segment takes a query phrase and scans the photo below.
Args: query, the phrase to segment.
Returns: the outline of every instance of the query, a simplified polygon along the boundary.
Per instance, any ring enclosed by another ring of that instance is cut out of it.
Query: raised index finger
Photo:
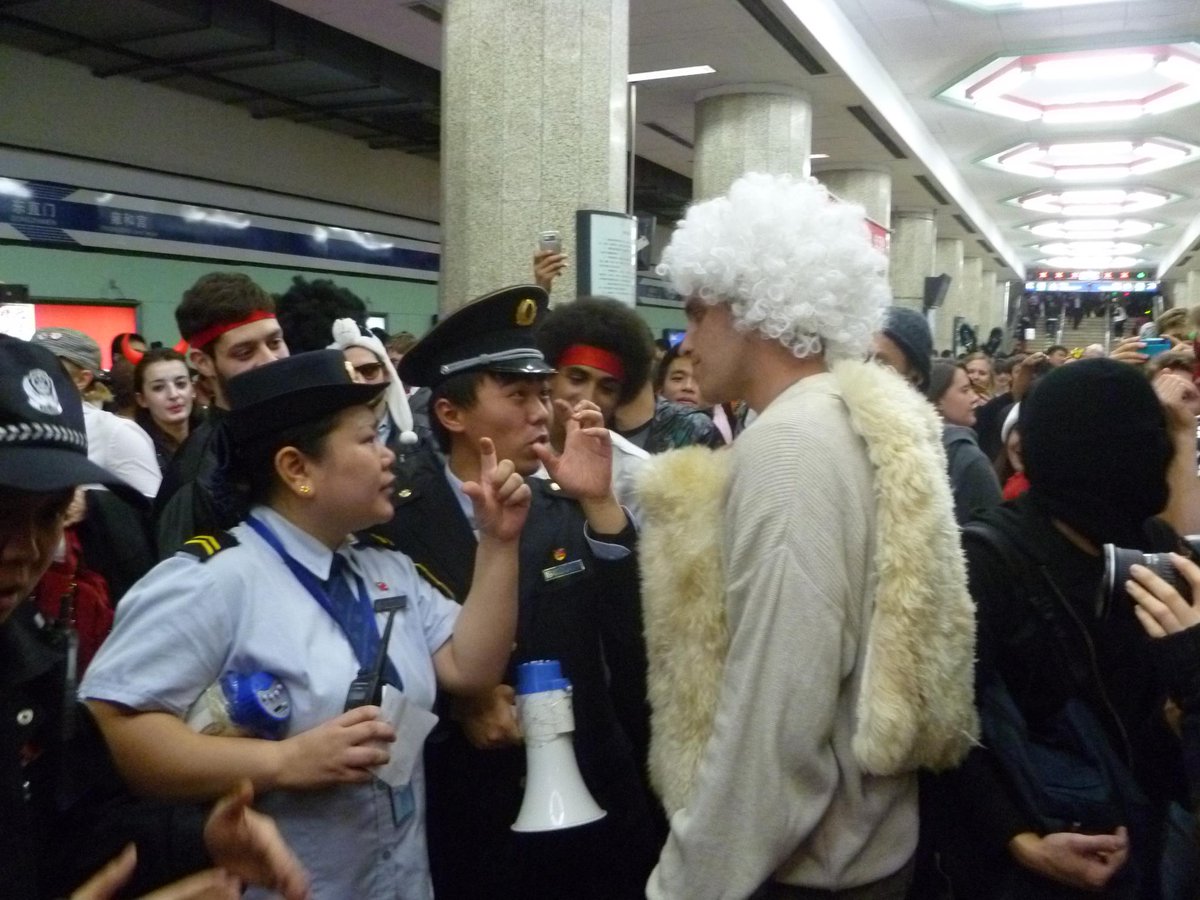
[[[494,443],[489,437],[482,437],[479,442],[480,464],[481,462],[480,483],[482,484],[490,481],[491,476],[497,465],[496,451]]]

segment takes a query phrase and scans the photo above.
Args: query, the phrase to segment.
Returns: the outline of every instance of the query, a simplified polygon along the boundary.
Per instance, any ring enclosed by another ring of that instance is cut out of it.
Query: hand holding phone
[[[562,247],[561,236],[557,230],[547,230],[539,233],[538,243],[539,251],[545,252],[558,253],[562,253]]]
[[[1143,347],[1139,351],[1150,358],[1172,348],[1172,343],[1168,338],[1156,337],[1154,338],[1142,338]]]

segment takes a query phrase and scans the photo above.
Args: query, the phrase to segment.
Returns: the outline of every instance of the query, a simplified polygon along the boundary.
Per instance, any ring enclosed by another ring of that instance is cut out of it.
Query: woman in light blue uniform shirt
[[[392,453],[378,442],[371,406],[380,386],[353,384],[340,351],[327,350],[290,357],[231,379],[233,472],[248,485],[252,512],[228,534],[199,537],[180,553],[158,565],[125,596],[112,631],[79,690],[94,712],[123,774],[145,794],[208,800],[248,777],[311,876],[315,898],[431,898],[424,834],[424,795],[420,748],[437,688],[466,695],[488,691],[500,681],[512,643],[516,619],[517,543],[529,505],[529,491],[508,461],[497,462],[489,440],[481,441],[485,476],[468,487],[481,531],[472,591],[461,608],[430,586],[401,552],[354,543],[347,535],[391,518]],[[291,717],[286,738],[278,741],[199,734],[183,718],[201,694],[225,673],[269,672],[281,680],[290,693]],[[351,683],[377,664],[408,705],[394,729],[375,704],[345,710]],[[375,768],[403,754],[415,758],[406,780],[382,781]],[[398,606],[385,657],[378,653],[386,615],[376,613],[377,601],[398,597],[383,606]]]

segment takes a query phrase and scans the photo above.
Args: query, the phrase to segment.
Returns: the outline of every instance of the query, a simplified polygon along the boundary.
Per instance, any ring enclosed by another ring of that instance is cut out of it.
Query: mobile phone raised
[[[539,251],[545,252],[562,253],[562,243],[560,233],[556,230],[546,230],[540,232],[538,236],[538,245]]]

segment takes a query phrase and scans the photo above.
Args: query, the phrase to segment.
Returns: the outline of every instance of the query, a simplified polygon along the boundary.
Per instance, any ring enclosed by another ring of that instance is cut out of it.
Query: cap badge
[[[536,321],[538,308],[536,301],[531,298],[524,298],[518,305],[515,314],[515,321],[518,326],[526,327],[531,325]]]
[[[22,385],[29,403],[35,410],[48,415],[58,415],[62,413],[62,408],[53,381],[48,373],[41,369],[33,369],[22,379]]]

